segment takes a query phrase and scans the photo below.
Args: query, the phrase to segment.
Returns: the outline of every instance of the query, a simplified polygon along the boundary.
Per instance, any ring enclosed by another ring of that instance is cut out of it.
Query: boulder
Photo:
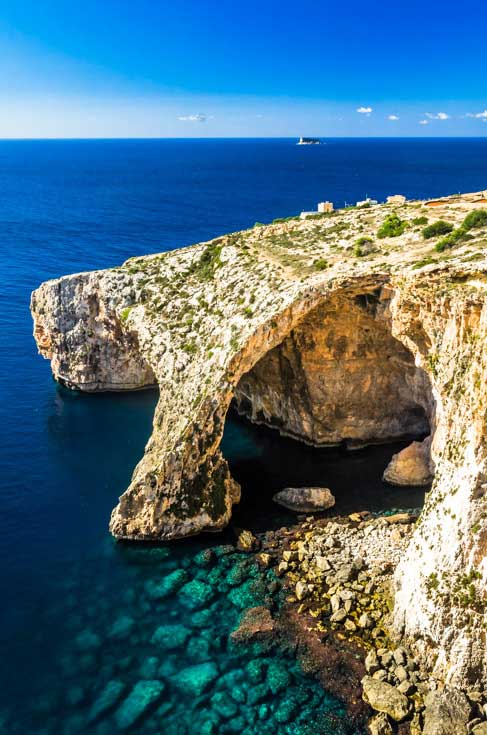
[[[289,487],[280,491],[273,496],[273,500],[280,505],[290,510],[297,512],[304,513],[325,511],[335,505],[335,499],[331,492],[328,488],[312,487],[293,488]]]
[[[201,696],[218,677],[218,670],[215,664],[210,662],[200,664],[191,666],[183,669],[171,678],[171,683],[182,692],[194,696]]]
[[[384,713],[379,713],[370,719],[368,723],[368,728],[370,735],[393,735],[393,731],[390,723],[386,714]]]
[[[476,725],[475,725],[472,731],[472,735],[487,735],[487,722],[482,722]]]
[[[395,687],[384,681],[380,681],[369,676],[365,676],[362,680],[363,692],[363,699],[375,710],[386,714],[395,721],[400,722],[409,714],[409,703],[407,697],[399,692]]]
[[[243,614],[240,620],[238,628],[231,633],[231,639],[235,642],[247,642],[257,640],[261,640],[272,636],[275,627],[275,623],[269,610],[264,606],[257,606],[248,609]]]
[[[88,715],[88,721],[91,723],[95,721],[113,707],[117,703],[125,689],[125,685],[121,681],[113,680],[107,683],[93,703]]]
[[[461,691],[452,689],[441,692],[432,692],[426,697],[425,702],[423,735],[462,735],[467,733],[467,724],[470,718],[471,706],[466,697]]]
[[[137,683],[116,712],[115,718],[118,728],[124,730],[130,728],[136,721],[140,719],[151,706],[156,703],[164,690],[165,686],[160,680],[144,680]]]
[[[429,437],[422,442],[413,442],[403,450],[393,456],[383,475],[383,480],[392,485],[419,486],[427,486],[432,482],[433,478],[430,468],[430,448],[431,440]]]

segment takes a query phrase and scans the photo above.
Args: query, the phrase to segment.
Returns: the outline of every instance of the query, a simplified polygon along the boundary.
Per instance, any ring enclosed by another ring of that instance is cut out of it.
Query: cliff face
[[[90,391],[140,388],[158,382],[160,393],[152,434],[130,484],[112,515],[110,528],[115,537],[131,539],[172,539],[205,530],[218,530],[227,523],[240,492],[219,449],[226,414],[232,399],[248,417],[315,445],[346,442],[351,446],[432,432],[428,439],[396,457],[387,473],[393,482],[427,481],[429,472],[435,474],[434,484],[406,552],[396,572],[395,625],[436,674],[457,685],[478,679],[487,684],[483,619],[486,570],[485,459],[485,365],[487,263],[485,257],[486,229],[477,228],[466,241],[438,256],[422,238],[415,220],[429,209],[410,202],[394,211],[409,225],[401,236],[375,242],[365,258],[352,249],[356,238],[374,234],[392,209],[387,205],[252,229],[171,253],[134,259],[110,271],[76,275],[45,283],[31,296],[35,335],[40,352],[51,360],[54,376],[69,386]],[[467,213],[482,206],[477,195],[465,195],[435,208],[435,216],[459,225]]]

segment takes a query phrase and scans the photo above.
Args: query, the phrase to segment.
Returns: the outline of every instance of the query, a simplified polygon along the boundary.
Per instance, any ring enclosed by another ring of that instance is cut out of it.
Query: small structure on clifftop
[[[391,195],[387,197],[386,201],[389,205],[390,204],[402,205],[406,203],[406,197],[403,195],[397,194],[395,195]]]

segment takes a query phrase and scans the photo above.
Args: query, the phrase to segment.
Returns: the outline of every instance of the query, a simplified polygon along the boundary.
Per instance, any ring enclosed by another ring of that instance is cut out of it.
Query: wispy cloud
[[[182,121],[199,122],[204,122],[208,119],[206,115],[199,113],[198,114],[194,114],[181,116],[178,117],[178,120]]]
[[[359,114],[364,114],[367,116],[368,116],[372,113],[373,109],[372,107],[360,106],[362,107],[357,108],[356,112],[361,113]]]
[[[390,121],[398,121],[400,119],[399,116],[398,116],[394,114],[390,114],[387,119]]]
[[[443,112],[434,113],[426,112],[425,114],[426,118],[430,119],[431,120],[448,120],[450,117],[447,113]]]
[[[484,120],[482,121],[487,122],[487,109],[482,112],[474,113],[467,113],[465,117],[470,118]]]
[[[427,125],[429,124],[429,120],[427,119],[423,119],[419,121],[419,124],[422,125]]]

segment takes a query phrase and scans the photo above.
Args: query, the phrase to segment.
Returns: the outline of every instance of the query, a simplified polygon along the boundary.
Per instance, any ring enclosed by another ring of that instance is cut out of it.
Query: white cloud
[[[426,112],[428,113],[425,113],[426,118],[430,119],[431,120],[447,120],[451,117],[446,113],[444,112],[432,113]]]
[[[182,121],[199,122],[204,122],[207,120],[207,116],[203,114],[197,113],[199,114],[194,114],[182,116],[178,116],[178,120]]]
[[[429,124],[429,120],[425,119],[421,120],[419,122],[420,125],[427,125]]]
[[[367,116],[371,114],[374,108],[362,106],[356,109],[357,112],[363,114],[367,115]]]
[[[394,114],[390,114],[387,119],[391,121],[398,121],[400,118],[396,115]]]
[[[476,113],[467,113],[465,117],[477,119],[487,120],[487,109],[482,112]]]

